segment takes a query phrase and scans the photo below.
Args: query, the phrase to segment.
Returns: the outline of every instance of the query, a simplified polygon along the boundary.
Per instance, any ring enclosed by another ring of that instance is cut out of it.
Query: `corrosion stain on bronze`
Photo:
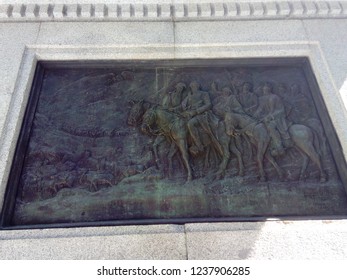
[[[146,219],[273,216],[278,215],[325,215],[345,213],[347,208],[346,198],[322,121],[321,109],[314,98],[320,92],[312,92],[301,64],[287,63],[283,65],[236,65],[226,62],[199,62],[189,61],[170,63],[161,61],[154,63],[125,63],[114,66],[63,67],[45,67],[42,84],[39,88],[36,110],[33,115],[27,146],[24,159],[18,172],[18,186],[8,186],[18,189],[11,224],[16,225]]]

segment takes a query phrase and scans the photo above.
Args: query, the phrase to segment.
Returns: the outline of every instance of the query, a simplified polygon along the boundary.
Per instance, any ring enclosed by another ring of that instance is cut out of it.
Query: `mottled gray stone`
[[[201,15],[203,17],[207,17],[211,16],[211,4],[207,3],[202,3],[201,5],[200,3]]]
[[[195,3],[189,3],[191,4],[187,4],[187,16],[192,17],[197,17],[198,15],[198,5]]]
[[[329,7],[327,2],[319,1],[317,2],[316,3],[316,4],[318,8],[318,14],[323,15],[325,15],[329,13]]]
[[[282,2],[278,3],[279,10],[279,14],[282,15],[286,16],[290,15],[291,11],[291,9],[289,4],[286,0],[285,2]]]
[[[266,11],[267,11],[267,15],[272,16],[277,15],[278,13],[277,4],[274,2],[267,2],[269,3],[265,3]]]
[[[154,18],[158,17],[158,8],[157,4],[148,4],[147,7],[147,16],[150,18]]]
[[[303,2],[306,8],[306,14],[309,15],[315,15],[317,12],[317,8],[316,4],[310,1],[305,1]]]
[[[8,7],[9,9],[8,5],[4,4],[0,4],[0,18],[5,19],[9,18],[8,17]]]
[[[107,6],[107,16],[110,18],[117,18],[118,14],[118,5],[116,4],[111,4]]]
[[[4,232],[0,232],[0,259],[109,259],[186,259],[185,237],[183,229],[183,226],[167,225],[160,226],[131,226],[121,227],[54,229]]]
[[[253,41],[263,42],[286,41],[291,40],[298,41],[307,39],[303,25],[301,21],[279,21],[274,25],[272,20],[268,21],[263,20],[259,21],[245,21],[211,22],[177,22],[175,25],[175,41],[177,45],[187,43],[191,44],[222,43],[228,44],[238,42],[255,42]],[[277,30],[281,30],[281,32],[277,32]]]
[[[183,20],[187,18],[193,18],[200,17],[206,19],[213,17],[232,17],[236,20],[263,18],[275,18],[280,19],[284,15],[289,18],[300,18],[305,19],[314,17],[318,14],[322,18],[346,18],[346,11],[345,10],[346,0],[334,1],[329,0],[315,1],[297,1],[275,0],[250,1],[240,0],[233,1],[227,0],[223,1],[211,0],[194,0],[189,2],[180,0],[163,0],[155,2],[148,0],[132,0],[134,1],[120,0],[115,1],[107,0],[81,0],[77,1],[73,0],[42,0],[37,4],[39,8],[36,16],[34,18],[31,11],[26,9],[35,2],[28,0],[15,0],[12,5],[6,4],[7,13],[0,15],[0,21],[31,21],[35,20],[44,21],[93,21],[96,19],[106,21],[134,21],[141,20],[148,21],[159,18],[161,20],[171,20],[171,16],[176,15],[175,20]],[[117,5],[117,16],[103,17],[101,12],[97,17],[94,13],[94,7],[98,5],[105,5],[105,10],[109,9],[112,11]],[[50,3],[49,14],[54,14],[47,17],[45,10],[40,8],[45,6]],[[158,8],[149,13],[150,5],[157,5]],[[223,14],[217,5],[221,5],[230,13],[223,12]],[[172,14],[167,12],[168,8],[172,10]],[[166,12],[161,14],[159,10],[163,10]],[[86,12],[82,11],[86,6],[87,8]],[[46,14],[41,17],[41,11]]]
[[[26,5],[25,16],[29,18],[37,18],[39,14],[39,9],[40,9],[39,5],[35,4],[28,4],[30,5]]]
[[[347,15],[347,2],[345,1],[346,2],[342,2],[340,3],[343,10],[342,13],[345,15]]]
[[[53,15],[53,17],[59,19],[59,18],[63,18],[64,17],[63,13],[64,5],[62,4],[58,4],[54,6]]]
[[[338,15],[342,13],[342,8],[339,2],[335,1],[331,1],[330,3],[329,1],[330,10],[330,14],[334,15]]]
[[[39,7],[39,12],[37,17],[42,20],[48,19],[54,16],[53,15],[50,11],[49,8],[50,7],[49,4],[41,4]]]
[[[346,258],[347,248],[347,221],[328,221],[273,221],[250,223],[223,224],[195,225],[186,225],[187,237],[187,252],[189,259],[236,259],[240,260],[245,259],[278,259],[288,260],[309,259],[318,260],[327,259],[334,260]]]
[[[166,22],[165,23],[149,22],[140,26],[134,22],[124,22],[114,23],[110,22],[106,23],[102,22],[76,22],[70,23],[66,22],[56,23],[51,23],[47,22],[43,24],[42,22],[37,44],[60,44],[69,45],[73,44],[84,45],[101,45],[103,46],[115,44],[120,45],[131,45],[136,44],[140,45],[149,44],[173,44],[174,40],[173,35],[173,27],[172,23]],[[54,37],[50,35],[54,33]]]
[[[238,12],[237,9],[236,3],[230,2],[226,2],[228,3],[225,3],[227,10],[227,16],[231,17],[236,16]]]
[[[215,3],[214,6],[214,15],[217,17],[221,17],[225,15],[225,11],[223,3]]]
[[[0,72],[1,81],[0,86],[0,93],[1,97],[0,108],[0,135],[1,135],[11,96],[14,90],[16,81],[24,50],[26,45],[34,43],[38,35],[39,25],[38,23],[28,23],[24,25],[16,23],[9,23],[5,24],[0,24],[1,43],[0,46],[0,59],[1,63]]]
[[[170,4],[162,4],[161,7],[160,12],[161,10],[160,16],[165,18],[166,17],[170,17],[171,15],[171,11]]]
[[[17,5],[13,7],[12,12],[12,17],[15,18],[20,18],[24,16],[25,14],[25,12],[26,6],[22,5]]]
[[[295,15],[302,15],[304,12],[304,8],[302,2],[300,2],[294,1],[296,2],[292,2],[291,4],[293,8],[293,10],[292,14]]]
[[[250,16],[251,14],[251,8],[249,3],[241,3],[243,2],[239,3],[239,8],[240,12],[239,15],[242,16]]]
[[[121,4],[120,6],[119,4],[120,10],[120,14],[122,18],[130,18],[131,16],[131,5],[129,4]]]
[[[105,16],[105,12],[107,9],[106,5],[104,4],[98,4],[94,5],[94,14],[95,18],[104,18]]]
[[[347,92],[342,92],[343,85],[346,81],[347,57],[346,44],[347,46],[347,38],[345,35],[345,30],[347,30],[347,22],[338,19],[326,21],[323,25],[319,20],[304,21],[304,24],[307,35],[310,41],[318,41],[320,47],[324,53],[324,59],[334,78],[336,89],[341,92],[339,97],[333,94],[327,94],[325,98],[325,102],[334,109],[331,110],[330,115],[336,117],[335,128],[339,131],[345,131],[346,129],[345,121],[346,115],[346,111],[339,106],[347,107]],[[339,138],[342,143],[347,142],[347,138]],[[328,77],[323,77],[318,74],[318,79],[328,79]],[[342,106],[344,102],[345,106]]]
[[[176,18],[180,18],[185,17],[185,9],[184,4],[183,4],[180,3],[176,5],[174,11],[174,17]]]
[[[347,25],[347,21],[342,20],[338,19],[332,19],[323,23],[319,20],[315,19],[314,21],[313,19],[309,21],[304,21],[304,25],[307,33],[308,39],[312,41],[318,41],[324,52],[327,61],[331,70],[332,74],[336,80],[338,90],[346,78],[346,73],[344,70],[347,66],[347,53],[345,47],[347,43],[346,31]]]
[[[264,14],[264,12],[265,12],[263,3],[259,2],[254,3],[252,4],[253,8],[253,15],[256,16],[260,16]]]
[[[92,5],[90,4],[82,4],[84,5],[80,5],[80,17],[84,18],[88,18],[92,16]]]
[[[284,57],[308,57],[340,140],[344,154],[347,158],[347,86],[346,75],[347,63],[346,40],[347,20],[342,16],[347,14],[346,1],[316,2],[317,6],[313,6],[311,1],[305,1],[305,8],[301,1],[290,2],[284,1],[266,1],[264,5],[254,2],[251,10],[247,0],[239,6],[233,1],[213,3],[214,15],[208,0],[199,1],[201,17],[197,16],[198,10],[193,8],[196,2],[162,0],[158,8],[155,2],[147,2],[147,17],[152,21],[144,21],[146,14],[137,1],[118,0],[119,8],[114,0],[80,0],[81,12],[79,17],[76,1],[69,0],[61,1],[41,0],[37,17],[32,1],[23,9],[24,0],[12,0],[16,7],[9,13],[8,5],[0,4],[0,32],[1,36],[0,53],[0,136],[1,143],[0,172],[0,207],[5,193],[6,182],[28,95],[37,59],[46,60],[85,60],[221,58]],[[225,259],[347,259],[347,220],[307,221],[273,221],[246,223],[189,224],[185,226],[170,225],[32,230],[0,231],[0,259]],[[105,20],[105,22],[77,22],[82,19],[87,21],[89,16],[92,20]],[[89,6],[95,4],[95,19],[91,15]],[[28,24],[27,20],[43,20]],[[56,3],[53,10],[48,4]],[[107,3],[107,17],[104,13],[105,7]],[[256,17],[266,17],[258,21]],[[265,5],[267,13],[262,12]],[[172,16],[171,7],[175,12]]]
[[[142,5],[136,5],[135,3],[134,8],[134,17],[136,17],[140,18],[144,17],[144,6]]]
[[[82,228],[6,231],[0,232],[0,259],[188,259],[196,260],[201,259],[293,259],[334,260],[347,258],[347,220],[283,221],[275,221],[261,222],[211,223],[207,224],[188,224],[184,226],[174,225],[134,226]]]
[[[74,18],[82,16],[80,15],[82,14],[78,14],[78,5],[76,4],[67,4],[69,5],[65,5],[63,9],[63,17],[68,18]],[[85,15],[86,15],[86,11],[83,11]],[[89,18],[90,16],[90,11],[89,13]]]

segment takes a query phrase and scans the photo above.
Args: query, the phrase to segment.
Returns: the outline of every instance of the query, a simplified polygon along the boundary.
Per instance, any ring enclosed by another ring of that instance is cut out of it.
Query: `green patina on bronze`
[[[12,190],[12,209],[5,210],[12,215],[4,226],[85,222],[147,220],[203,218],[258,217],[270,216],[341,215],[347,212],[343,173],[346,164],[335,156],[341,150],[325,136],[333,129],[318,92],[315,92],[304,66],[308,63],[304,59],[300,61],[280,63],[237,63],[230,61],[182,61],[120,62],[113,65],[42,65],[42,74],[29,105],[34,107],[26,116],[20,141],[11,176],[8,188]],[[25,157],[18,156],[18,151],[25,151]]]

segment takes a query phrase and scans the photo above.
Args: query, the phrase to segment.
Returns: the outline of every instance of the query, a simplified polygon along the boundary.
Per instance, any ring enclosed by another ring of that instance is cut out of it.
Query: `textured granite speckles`
[[[339,93],[347,96],[347,44],[346,29],[347,1],[321,1],[316,1],[314,6],[310,1],[265,1],[239,5],[236,1],[217,2],[204,0],[193,2],[162,0],[158,6],[153,2],[144,6],[131,3],[127,0],[111,0],[79,1],[80,7],[71,0],[64,1],[65,5],[60,5],[62,1],[41,0],[37,7],[32,0],[24,9],[20,0],[13,0],[11,9],[8,5],[0,5],[0,32],[1,36],[0,53],[0,127],[1,137],[0,179],[0,206],[5,190],[6,180],[16,140],[19,132],[20,122],[34,70],[36,59],[51,60],[79,60],[156,59],[195,58],[279,57],[308,56],[312,65],[347,158],[347,114]],[[183,259],[187,258],[200,259],[347,259],[347,225],[345,220],[324,221],[277,222],[206,224],[191,224],[184,226],[167,225],[149,226],[7,231],[0,231],[0,259]],[[26,57],[24,50],[30,51],[30,56]],[[50,2],[56,3],[53,10]]]
[[[232,18],[234,20],[253,19],[260,18],[285,19],[299,18],[303,19],[315,17],[324,18],[345,18],[346,0],[338,1],[289,1],[281,0],[245,1],[241,0],[235,1],[228,0],[224,1],[203,0],[186,2],[181,0],[162,0],[156,4],[155,2],[143,0],[129,1],[122,0],[114,1],[101,0],[97,1],[89,1],[85,0],[73,1],[63,1],[59,0],[51,2],[48,0],[36,4],[37,8],[34,17],[30,5],[34,4],[27,0],[24,0],[6,4],[0,4],[0,21],[26,21],[30,20],[49,21],[135,21],[139,20],[150,21],[154,20],[161,21],[201,19],[202,18],[206,20],[217,17],[220,19]],[[225,12],[221,13],[215,13],[220,10],[221,3]],[[166,10],[169,5],[170,13],[160,11],[164,9]],[[96,6],[104,5],[102,10]]]
[[[101,22],[93,23],[85,23],[81,22],[69,23],[65,22],[59,23],[46,23],[42,23],[39,36],[36,44],[61,45],[97,45],[101,46],[114,45],[127,45],[162,44],[174,44],[173,31],[173,24],[168,22],[163,23],[149,22],[145,24],[140,24],[132,22],[108,23]],[[54,33],[54,37],[50,35]]]
[[[347,225],[346,221],[331,221],[274,221],[250,223],[195,225],[194,224],[186,225],[187,237],[187,246],[189,259],[278,259],[288,260],[309,259],[319,260],[322,259],[345,259],[347,251]]]
[[[88,228],[54,229],[36,230],[22,231],[0,232],[0,259],[158,259],[186,259],[185,235],[183,226],[169,225],[162,225],[158,226],[134,226],[112,227]]]
[[[320,220],[313,221],[307,220],[305,221],[278,221],[223,223],[172,225],[140,226],[132,226],[85,228],[54,229],[19,231],[0,231],[0,259],[188,259],[263,259],[291,259],[334,260],[347,258],[347,220]]]

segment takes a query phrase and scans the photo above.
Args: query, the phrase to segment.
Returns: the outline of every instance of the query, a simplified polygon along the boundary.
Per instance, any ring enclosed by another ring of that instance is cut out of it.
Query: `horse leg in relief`
[[[259,168],[260,176],[260,181],[264,181],[266,180],[265,173],[263,165],[263,161],[264,157],[266,157],[274,167],[281,181],[282,180],[284,179],[284,172],[270,153],[271,152],[267,151],[270,141],[271,140],[267,130],[264,125],[257,125],[254,129],[253,136],[255,140],[257,143],[257,159]]]
[[[238,160],[239,168],[239,176],[244,176],[244,166],[241,152],[238,149],[235,144],[236,144],[234,138],[232,138],[230,144],[230,146],[231,152],[235,154]]]
[[[250,142],[249,137],[246,135],[241,135],[243,138],[247,148],[245,149],[249,151],[248,158],[248,160],[252,160],[253,155],[253,151],[252,146]],[[240,139],[242,137],[236,137]]]
[[[176,144],[181,153],[182,157],[184,163],[188,173],[187,177],[187,181],[192,181],[193,177],[192,172],[192,170],[189,163],[188,148],[187,142],[186,139],[178,139],[177,141],[176,139]]]
[[[222,153],[221,162],[217,171],[215,175],[216,175],[216,179],[220,179],[224,174],[228,164],[230,157],[230,144],[232,140],[230,136],[226,134],[226,130],[224,122],[220,122],[216,130],[218,134],[219,142],[222,148]]]
[[[230,158],[230,152],[228,151],[229,152],[225,152],[223,158],[222,157],[222,162],[220,164],[217,172],[216,173],[216,179],[220,179],[223,176]]]
[[[266,180],[266,175],[264,169],[263,162],[266,151],[270,142],[270,138],[264,125],[258,125],[254,128],[252,136],[251,134],[250,136],[254,139],[254,143],[256,144],[257,148],[257,155],[256,155],[259,171],[260,177],[260,181],[265,182]]]
[[[162,169],[160,168],[160,164],[159,160],[160,161],[159,157],[158,152],[159,145],[165,141],[165,137],[163,136],[157,136],[153,144],[153,149],[155,160],[156,165],[158,170]]]
[[[208,119],[204,118],[202,118],[200,124],[204,131],[209,135],[212,142],[218,153],[222,158],[223,156],[223,149],[221,145],[214,134],[210,126]],[[216,128],[218,128],[217,126]]]
[[[312,144],[310,142],[310,145],[308,145],[308,149],[305,152],[309,157],[316,165],[318,168],[320,172],[320,182],[326,182],[327,178],[326,177],[325,171],[324,173],[321,162],[319,156],[315,150]]]
[[[322,155],[325,156],[328,154],[327,144],[327,140],[325,136],[324,131],[319,121],[315,118],[311,118],[311,119],[306,120],[305,125],[307,124],[307,126],[313,129],[317,134],[317,143],[316,148],[318,149],[318,153],[322,152]]]
[[[209,146],[207,146],[205,158],[204,163],[204,168],[207,169],[210,167],[210,161],[209,163],[210,155],[211,147]]]
[[[265,156],[270,162],[272,164],[276,170],[276,171],[278,174],[280,181],[283,181],[284,179],[284,173],[282,169],[277,163],[273,156],[268,152],[267,153],[266,151]]]
[[[301,169],[299,179],[300,181],[304,181],[306,178],[306,170],[309,162],[309,158],[305,153],[300,150],[298,149],[296,150],[299,150],[299,151],[303,158],[302,168]]]
[[[259,150],[258,148],[257,155],[257,160],[259,171],[260,176],[260,180],[261,182],[265,182],[266,180],[266,176],[263,165],[263,161],[264,155],[262,155],[262,154]]]
[[[305,133],[300,133],[296,134],[296,130],[297,131],[294,126],[291,126],[289,131],[295,145],[313,161],[318,168],[320,172],[320,182],[326,182],[327,178],[325,173],[323,170],[319,155],[318,154],[315,149],[313,143],[314,137],[313,133],[310,128],[307,127],[302,125],[301,128],[306,130]]]
[[[171,142],[170,148],[168,156],[168,160],[169,168],[168,172],[169,174],[169,178],[172,178],[173,176],[173,158],[177,151],[178,151],[177,147],[174,142]]]

